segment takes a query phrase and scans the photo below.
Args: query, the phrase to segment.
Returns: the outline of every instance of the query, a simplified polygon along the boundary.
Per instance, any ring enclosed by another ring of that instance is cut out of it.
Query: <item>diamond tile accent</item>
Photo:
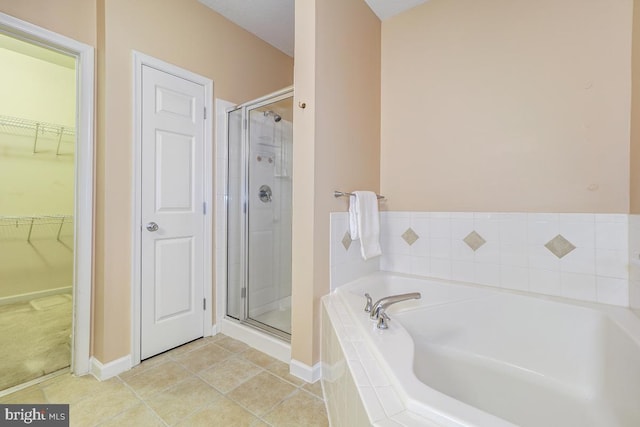
[[[419,239],[419,237],[412,228],[408,228],[402,235],[401,237],[404,239],[407,244],[411,246],[412,245]]]
[[[473,231],[467,235],[463,240],[474,252],[476,251],[482,246],[486,243],[486,240],[480,235],[475,231]]]
[[[545,247],[556,256],[560,259],[575,249],[576,247],[570,242],[561,235],[559,234],[551,240],[545,244]]]
[[[350,236],[350,234],[347,230],[347,233],[346,231],[342,240],[343,241],[341,241],[345,249],[346,250],[348,251],[350,246],[352,242],[352,240]]]

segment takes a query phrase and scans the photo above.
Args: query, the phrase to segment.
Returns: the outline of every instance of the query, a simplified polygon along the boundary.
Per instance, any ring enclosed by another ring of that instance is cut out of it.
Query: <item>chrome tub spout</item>
[[[377,301],[373,306],[370,312],[370,319],[374,320],[378,320],[381,310],[384,312],[391,305],[400,302],[412,299],[420,299],[422,295],[418,292],[412,292],[414,293],[409,293],[390,296],[385,297]]]

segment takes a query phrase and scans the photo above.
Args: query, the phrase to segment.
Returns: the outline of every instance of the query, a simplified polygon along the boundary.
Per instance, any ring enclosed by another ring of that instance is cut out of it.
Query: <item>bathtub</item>
[[[429,425],[450,426],[564,426],[640,426],[640,320],[629,310],[623,308],[532,296],[485,287],[379,272],[340,287],[330,296],[346,308],[350,319],[343,330],[354,342],[361,340],[372,354],[378,367],[388,378],[407,412],[427,421]],[[384,296],[415,291],[422,292],[422,298],[394,304],[386,311],[391,319],[388,330],[379,330],[363,310],[366,291],[376,300]]]

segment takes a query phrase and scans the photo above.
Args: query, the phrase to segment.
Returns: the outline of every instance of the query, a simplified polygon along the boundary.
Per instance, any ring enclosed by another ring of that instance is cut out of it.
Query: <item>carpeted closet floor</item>
[[[70,346],[71,342],[72,298],[70,294],[59,294],[33,300],[0,306],[0,391],[29,381],[69,366],[71,354]]]

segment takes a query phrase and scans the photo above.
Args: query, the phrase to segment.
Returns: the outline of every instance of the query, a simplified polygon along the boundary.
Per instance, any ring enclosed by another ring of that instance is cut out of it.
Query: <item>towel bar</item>
[[[353,195],[353,193],[348,192],[334,191],[334,197],[336,198]],[[385,196],[384,196],[377,194],[376,193],[377,199],[385,199]]]

